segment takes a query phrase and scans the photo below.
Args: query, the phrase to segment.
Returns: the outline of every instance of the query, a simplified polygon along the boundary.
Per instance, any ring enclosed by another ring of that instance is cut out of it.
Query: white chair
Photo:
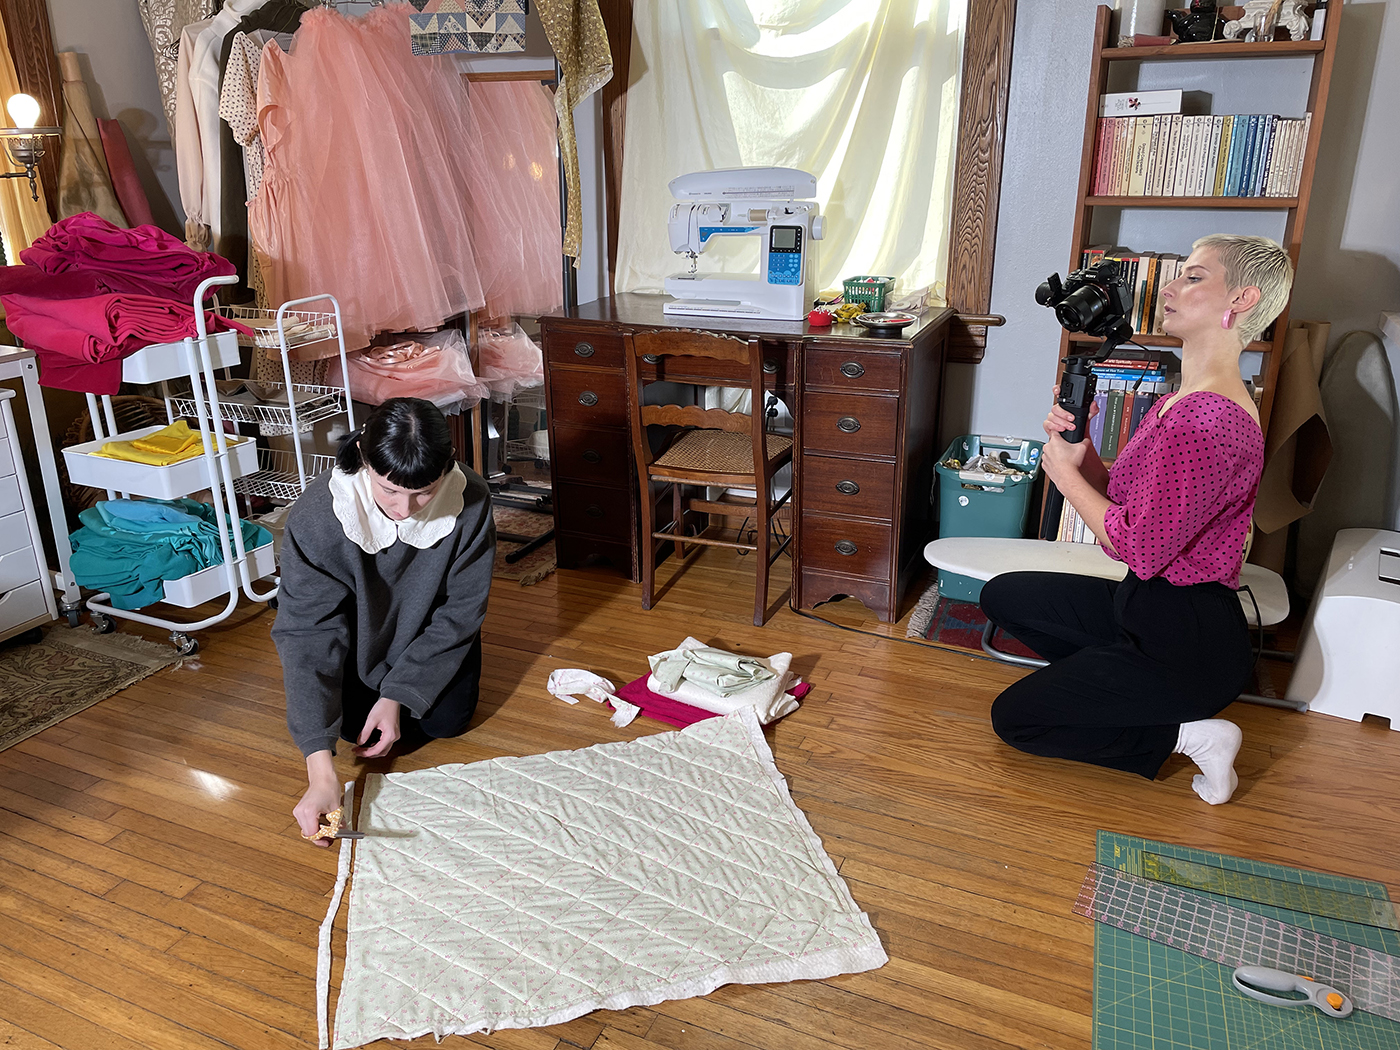
[[[929,542],[924,549],[924,558],[934,567],[984,581],[1007,572],[1028,571],[1057,572],[1116,580],[1124,579],[1128,566],[1109,557],[1098,544],[981,537],[948,537]],[[1252,626],[1270,626],[1286,619],[1290,608],[1287,588],[1278,573],[1246,562],[1241,569],[1239,597],[1248,623]],[[995,627],[989,622],[983,633],[982,650],[1001,661],[1036,668],[1046,666],[1048,661],[1009,654],[991,645]],[[1303,710],[1305,706],[1290,699],[1286,700],[1244,695],[1242,700]]]
[[[1400,623],[1400,584],[1380,577],[1382,549],[1400,550],[1400,532],[1366,529],[1344,529],[1337,532],[1326,569],[1306,621],[1292,678],[1287,691],[1288,699],[1309,710],[1359,721],[1367,714],[1388,718],[1392,730],[1400,730]]]

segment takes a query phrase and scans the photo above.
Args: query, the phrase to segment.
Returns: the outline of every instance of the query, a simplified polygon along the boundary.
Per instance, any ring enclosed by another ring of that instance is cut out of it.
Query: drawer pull
[[[588,358],[594,355],[595,351],[595,347],[591,343],[585,342],[578,342],[574,349],[574,353],[581,358]]]
[[[765,359],[762,366],[763,372],[767,374],[775,374],[778,372],[779,368],[778,362],[771,360]]]
[[[585,509],[586,515],[593,518],[601,518],[605,515],[603,510],[598,504],[589,504]]]
[[[847,416],[838,420],[837,425],[838,429],[846,433],[855,433],[861,429],[861,425],[859,420],[853,417]]]
[[[590,390],[584,390],[577,398],[579,404],[586,407],[593,407],[597,405],[599,401],[598,395],[594,392]]]
[[[858,494],[860,490],[859,484],[852,480],[843,480],[834,485],[838,492],[847,496]]]
[[[591,464],[597,464],[601,462],[601,456],[596,450],[588,449],[582,453],[582,459]]]
[[[659,355],[653,354],[644,354],[641,359],[646,363],[653,365],[659,363]]]
[[[840,366],[840,371],[846,376],[850,378],[857,378],[861,377],[865,374],[865,370],[863,366],[856,362],[846,362]]]
[[[844,556],[850,556],[855,555],[858,551],[857,545],[849,540],[841,540],[835,544],[835,550],[840,554]]]

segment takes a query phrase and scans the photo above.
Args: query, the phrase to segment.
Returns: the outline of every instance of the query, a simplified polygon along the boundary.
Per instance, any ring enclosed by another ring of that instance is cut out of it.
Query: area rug
[[[335,1048],[357,1047],[382,1038],[459,1035],[558,1024],[598,1009],[617,1010],[707,994],[722,985],[817,979],[876,968],[889,961],[878,937],[786,788],[753,711],[747,709],[682,730],[575,750],[368,777],[357,829],[366,835],[355,843],[344,969],[334,1027]]]
[[[47,629],[41,642],[30,644],[8,643],[0,648],[0,751],[39,732],[174,663],[178,658],[173,647],[118,633],[99,635],[89,627],[73,628],[54,626]]]
[[[988,621],[977,603],[941,597],[935,581],[921,597],[910,617],[905,637],[924,639],[937,645],[964,650],[983,655],[982,636]],[[995,647],[1011,655],[1036,658],[1037,654],[1020,642],[999,630],[992,641]]]
[[[550,575],[556,568],[556,556],[554,540],[550,541],[513,564],[507,562],[505,558],[524,544],[503,540],[498,537],[493,573],[494,577],[518,581],[522,587],[538,583]],[[554,528],[554,516],[518,508],[496,505],[492,510],[498,533],[537,537]]]

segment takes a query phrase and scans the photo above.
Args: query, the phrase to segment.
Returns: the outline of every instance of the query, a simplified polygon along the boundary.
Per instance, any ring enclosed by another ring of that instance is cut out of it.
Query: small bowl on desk
[[[901,310],[891,312],[874,312],[857,315],[854,319],[855,323],[867,329],[870,334],[880,336],[898,336],[904,328],[917,322],[918,316]]]

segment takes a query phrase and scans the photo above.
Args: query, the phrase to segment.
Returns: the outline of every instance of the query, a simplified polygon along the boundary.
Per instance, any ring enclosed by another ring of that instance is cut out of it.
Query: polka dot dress
[[[1263,466],[1264,437],[1246,409],[1216,392],[1197,391],[1181,397],[1161,416],[1153,409],[1111,468],[1105,529],[1117,555],[1142,580],[1160,576],[1177,586],[1216,581],[1237,589],[1245,542]]]

